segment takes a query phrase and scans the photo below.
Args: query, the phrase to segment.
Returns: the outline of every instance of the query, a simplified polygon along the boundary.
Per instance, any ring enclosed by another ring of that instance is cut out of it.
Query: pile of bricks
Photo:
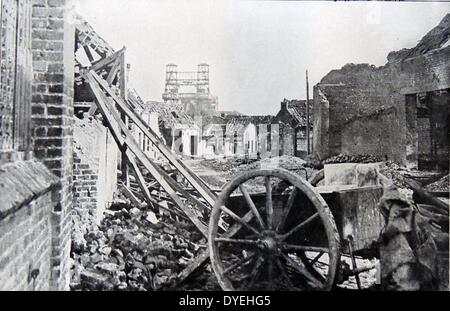
[[[187,266],[197,253],[206,249],[206,240],[189,223],[177,222],[163,215],[158,222],[150,210],[136,208],[124,201],[118,201],[106,211],[105,218],[97,229],[93,229],[85,235],[83,243],[72,244],[72,277],[71,286],[72,290],[129,290],[136,291],[163,290],[173,287],[177,282],[177,274]]]

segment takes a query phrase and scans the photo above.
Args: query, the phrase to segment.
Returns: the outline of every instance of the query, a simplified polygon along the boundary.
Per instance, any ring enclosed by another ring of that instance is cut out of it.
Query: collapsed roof
[[[410,49],[404,49],[395,52],[391,52],[388,56],[388,61],[390,62],[401,61],[405,59],[414,57],[422,55],[432,50],[438,49],[443,47],[448,46],[449,41],[450,37],[450,14],[447,14],[437,26],[427,33],[415,47]]]

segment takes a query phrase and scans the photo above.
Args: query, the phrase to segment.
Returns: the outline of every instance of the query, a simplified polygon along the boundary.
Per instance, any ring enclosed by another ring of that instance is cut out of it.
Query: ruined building
[[[168,64],[166,67],[166,74],[165,91],[162,96],[163,99],[166,104],[174,104],[181,103],[187,113],[191,116],[201,116],[214,114],[217,110],[218,106],[218,98],[210,93],[209,65],[204,63],[198,65],[197,71],[182,72],[178,70],[178,66],[174,64]]]
[[[390,53],[387,64],[381,67],[365,64],[348,64],[339,70],[334,70],[324,77],[314,89],[314,151],[322,160],[340,153],[349,154],[371,154],[406,165],[411,168],[428,169],[448,169],[449,150],[450,62],[450,13],[413,48]]]
[[[306,100],[290,100],[284,99],[281,103],[281,109],[275,117],[272,123],[276,123],[280,124],[282,155],[291,155],[305,158],[308,154],[307,123],[307,111]],[[309,107],[310,116],[309,121],[309,127],[310,143],[312,142],[313,122],[312,107],[312,103],[310,100]]]

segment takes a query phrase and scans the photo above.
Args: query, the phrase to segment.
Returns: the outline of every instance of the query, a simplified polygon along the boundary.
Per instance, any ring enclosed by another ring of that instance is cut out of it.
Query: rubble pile
[[[352,155],[341,154],[337,155],[322,161],[322,165],[328,164],[349,163],[372,163],[381,162],[385,160],[381,157],[373,155],[359,154],[361,155]]]
[[[450,182],[449,177],[450,175],[447,175],[445,176],[439,180],[427,186],[426,188],[428,191],[437,192],[449,191]]]
[[[206,240],[195,230],[193,225],[180,221],[175,221],[163,215],[157,224],[152,218],[151,212],[135,208],[125,203],[115,203],[106,213],[104,219],[97,229],[93,229],[84,236],[84,243],[72,244],[72,273],[71,286],[72,290],[104,290],[137,291],[160,290],[168,289],[175,285],[178,273],[189,264],[198,252],[206,249]]]
[[[246,166],[250,161],[252,163],[256,161],[254,160],[248,160],[237,158],[230,158],[226,159],[206,159],[201,161],[201,165],[213,169],[214,171],[221,172],[227,172],[232,173],[238,167],[242,166]]]
[[[289,170],[296,170],[300,168],[304,167],[306,162],[300,158],[297,157],[284,155],[285,156],[265,158],[261,160],[254,160],[234,158],[232,159],[221,159],[203,160],[201,164],[214,170],[220,172],[228,172],[232,174],[241,171],[245,171],[264,168],[281,168]]]
[[[409,188],[407,184],[403,181],[403,175],[409,171],[405,168],[401,167],[397,164],[393,162],[389,161],[388,162],[384,162],[382,166],[380,168],[380,173],[386,177],[393,182],[393,184],[399,188],[405,189]]]
[[[260,161],[254,163],[246,167],[249,171],[251,169],[270,168],[281,168],[289,170],[296,170],[303,167],[306,162],[300,158],[291,156],[284,155],[279,157],[266,158]]]

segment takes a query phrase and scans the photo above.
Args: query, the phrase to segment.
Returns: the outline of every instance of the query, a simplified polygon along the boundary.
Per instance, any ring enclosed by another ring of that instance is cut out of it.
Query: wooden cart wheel
[[[247,172],[237,177],[226,185],[217,199],[210,218],[208,241],[212,266],[222,290],[330,290],[333,284],[340,257],[340,245],[339,236],[334,219],[327,205],[319,193],[307,182],[299,176],[282,169],[265,169]],[[325,271],[311,270],[302,260],[305,254],[316,257],[320,257],[327,261]],[[235,193],[242,195],[241,199],[245,201],[244,208],[236,210],[229,204],[231,196]],[[258,195],[249,193],[249,183],[257,184],[259,182],[263,184],[262,200],[256,200]],[[275,182],[288,182],[290,185],[288,193],[278,194],[273,192]],[[226,232],[219,231],[219,222],[228,222],[232,227]],[[314,244],[316,240],[322,240],[319,244]],[[237,225],[240,229],[235,231]]]

